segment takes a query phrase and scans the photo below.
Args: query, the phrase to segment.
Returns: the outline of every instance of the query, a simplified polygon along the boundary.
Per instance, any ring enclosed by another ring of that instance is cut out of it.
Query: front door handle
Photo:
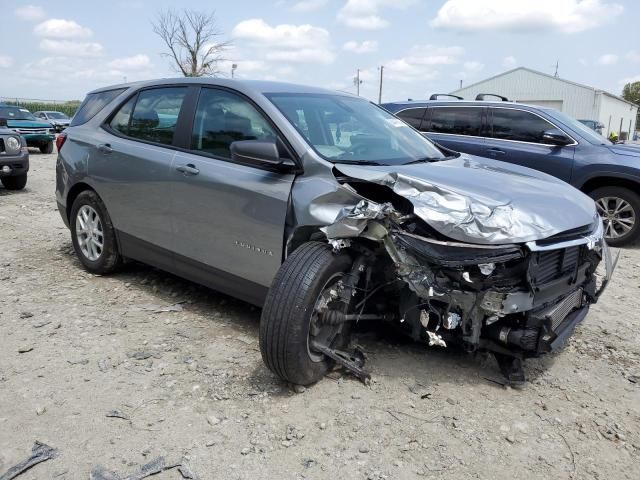
[[[195,175],[199,174],[199,169],[196,168],[195,165],[191,164],[187,164],[185,165],[180,165],[176,167],[176,170],[186,175]]]
[[[101,152],[107,154],[112,153],[113,151],[112,146],[111,148],[110,144],[99,144],[98,146],[97,144],[97,149]]]
[[[505,151],[498,148],[489,148],[488,151],[490,155],[501,156],[506,154],[506,152]]]

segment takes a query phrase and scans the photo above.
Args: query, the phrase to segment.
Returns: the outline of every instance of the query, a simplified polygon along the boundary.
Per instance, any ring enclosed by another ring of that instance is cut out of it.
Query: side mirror
[[[8,123],[7,125],[7,120],[4,118],[0,118],[0,127],[7,127]]]
[[[559,129],[552,129],[544,132],[542,138],[544,143],[559,146],[565,146],[573,143],[573,140],[570,138]]]
[[[276,142],[254,140],[233,141],[230,146],[230,150],[233,161],[243,164],[270,168],[274,170],[289,170],[295,167],[295,163],[288,159],[281,159]]]

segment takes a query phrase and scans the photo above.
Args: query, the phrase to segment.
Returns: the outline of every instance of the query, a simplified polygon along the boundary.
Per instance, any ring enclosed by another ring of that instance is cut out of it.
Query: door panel
[[[169,185],[172,161],[175,151],[171,148],[181,108],[187,92],[187,87],[162,87],[142,90],[122,105],[105,128],[97,131],[98,135],[94,142],[89,164],[89,174],[100,186],[99,192],[105,203],[116,228],[134,238],[168,250],[173,249],[174,237],[169,218],[170,206]]]
[[[172,201],[171,219],[176,236],[175,250],[178,255],[240,278],[268,287],[281,264],[285,222],[290,192],[295,175],[271,172],[257,167],[236,164],[231,160],[230,145],[235,141],[256,140],[277,142],[278,136],[268,120],[253,104],[240,95],[225,89],[203,88],[200,93],[192,124],[189,146],[192,152],[178,152],[173,160],[171,197]]]
[[[290,190],[295,175],[276,173],[188,153],[177,153],[173,161],[172,178],[172,219],[176,235],[175,253],[211,267],[268,287],[281,264],[285,221]],[[183,165],[198,170],[197,174],[181,172]]]
[[[89,164],[89,175],[95,180],[98,193],[104,202],[116,229],[139,239],[170,250],[173,244],[173,235],[168,217],[170,209],[170,200],[168,195],[171,167],[174,151],[169,149],[148,145],[131,140],[119,138],[106,132],[100,131],[97,142],[92,148]],[[110,153],[102,146],[109,145]]]
[[[491,130],[486,142],[484,156],[535,169],[555,176],[570,183],[575,151],[575,146],[555,146],[542,143],[542,132],[557,127],[541,117],[530,112],[508,108],[489,108],[489,115]]]

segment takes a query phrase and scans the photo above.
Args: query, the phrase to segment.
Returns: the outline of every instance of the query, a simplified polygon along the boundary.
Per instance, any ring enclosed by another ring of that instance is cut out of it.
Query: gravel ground
[[[312,478],[367,479],[425,478],[462,479],[564,478],[585,479],[640,479],[640,247],[623,250],[614,281],[566,347],[559,354],[526,363],[530,382],[522,389],[504,388],[489,380],[500,377],[495,362],[489,357],[471,357],[452,349],[432,349],[376,331],[356,338],[368,354],[373,383],[368,387],[336,371],[313,387],[295,391],[278,381],[262,364],[257,341],[260,310],[239,301],[143,265],[130,264],[122,272],[107,278],[86,273],[73,254],[70,236],[59,217],[54,198],[55,156],[32,153],[29,183],[23,192],[0,191],[0,474],[28,456],[35,439],[58,449],[58,456],[27,471],[20,479],[87,479],[97,465],[125,477],[161,456],[170,464],[183,461],[199,479]],[[153,477],[161,480],[183,478],[175,468]]]

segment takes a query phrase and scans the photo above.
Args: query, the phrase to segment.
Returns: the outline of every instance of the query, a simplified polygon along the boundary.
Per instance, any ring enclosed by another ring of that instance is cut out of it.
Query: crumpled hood
[[[595,204],[590,198],[571,186],[549,175],[530,169],[497,161],[466,155],[462,155],[456,159],[438,162],[398,166],[364,166],[335,164],[336,169],[347,176],[387,186],[413,204],[415,214],[445,236],[458,241],[482,244],[518,243],[544,239],[562,232],[592,224],[596,217]]]

